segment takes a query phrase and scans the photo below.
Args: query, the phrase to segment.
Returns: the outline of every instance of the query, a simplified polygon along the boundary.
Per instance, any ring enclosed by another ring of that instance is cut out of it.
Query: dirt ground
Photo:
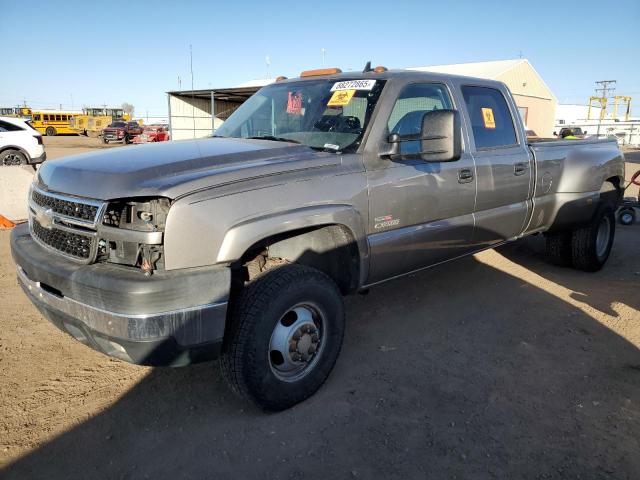
[[[218,376],[215,362],[179,369],[156,369],[129,365],[90,350],[48,324],[19,290],[9,250],[9,231],[0,231],[0,477],[9,479],[118,478],[296,479],[301,478],[426,478],[637,479],[640,472],[640,223],[627,227],[618,226],[612,256],[603,271],[591,274],[550,266],[543,261],[543,238],[533,237],[373,288],[368,295],[346,298],[348,327],[342,353],[330,378],[315,396],[290,410],[267,415],[233,397]],[[47,139],[47,152],[66,154],[77,151],[62,138]],[[640,156],[630,155],[627,175],[640,168]]]

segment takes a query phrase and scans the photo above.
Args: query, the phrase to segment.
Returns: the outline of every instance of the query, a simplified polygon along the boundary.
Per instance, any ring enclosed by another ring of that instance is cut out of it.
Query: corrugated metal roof
[[[235,88],[256,87],[262,87],[270,84],[274,82],[276,80],[274,79],[254,79],[256,80],[251,80],[240,84],[235,86]]]

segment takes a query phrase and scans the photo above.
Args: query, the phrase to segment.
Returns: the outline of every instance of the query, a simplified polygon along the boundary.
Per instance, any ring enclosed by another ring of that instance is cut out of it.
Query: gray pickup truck
[[[341,349],[345,322],[343,295],[364,291],[373,285],[532,234],[545,233],[550,261],[586,271],[600,270],[609,255],[615,230],[614,211],[621,198],[624,162],[615,140],[539,141],[530,145],[510,91],[501,82],[421,72],[389,71],[380,67],[360,73],[342,73],[338,70],[309,71],[294,79],[282,79],[260,90],[244,104],[210,138],[148,145],[76,156],[42,165],[29,193],[30,223],[15,229],[10,240],[20,283],[31,300],[51,322],[83,343],[106,354],[137,364],[177,366],[220,356],[221,369],[233,389],[267,410],[285,409],[313,394],[327,378]]]

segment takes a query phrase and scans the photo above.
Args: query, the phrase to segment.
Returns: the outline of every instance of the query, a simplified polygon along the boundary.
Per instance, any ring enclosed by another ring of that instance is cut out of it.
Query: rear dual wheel
[[[604,202],[598,208],[591,221],[587,224],[571,231],[557,232],[546,235],[546,255],[550,263],[560,266],[572,266],[577,269],[592,272],[600,270],[608,260],[613,243],[615,232],[615,218],[613,206],[608,202]]]
[[[336,284],[325,274],[315,269],[301,265],[289,264],[265,272],[251,282],[242,293],[235,304],[232,320],[226,335],[221,364],[222,372],[233,390],[242,397],[247,398],[266,410],[277,411],[288,408],[306,399],[318,390],[331,372],[341,348],[344,332],[344,309],[342,296]]]

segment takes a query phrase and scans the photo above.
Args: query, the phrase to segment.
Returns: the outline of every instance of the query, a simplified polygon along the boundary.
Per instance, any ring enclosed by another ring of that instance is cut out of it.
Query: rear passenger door
[[[514,120],[518,114],[501,89],[484,86],[462,85],[461,90],[472,135],[472,152],[476,169],[477,183],[475,214],[474,246],[481,247],[500,242],[517,236],[523,231],[530,207],[532,171],[532,157],[525,141]]]

